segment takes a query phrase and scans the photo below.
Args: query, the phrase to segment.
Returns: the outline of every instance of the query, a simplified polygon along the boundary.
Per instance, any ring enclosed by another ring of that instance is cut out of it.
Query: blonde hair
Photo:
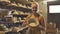
[[[37,11],[39,11],[39,4],[36,2],[32,2],[32,6],[31,4],[32,8],[33,6],[37,7]]]

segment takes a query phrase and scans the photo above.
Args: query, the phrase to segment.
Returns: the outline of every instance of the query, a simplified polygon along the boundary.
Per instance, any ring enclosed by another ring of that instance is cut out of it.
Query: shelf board
[[[25,3],[25,5],[29,5],[30,7],[31,2],[24,0],[17,0],[19,1],[15,0],[8,0],[12,3],[16,2],[15,3],[17,4],[20,3],[24,5]]]
[[[0,1],[0,8],[11,10],[17,10],[27,12],[31,11],[31,9],[22,7],[20,6],[10,5],[11,3],[3,1]],[[20,3],[25,3],[27,6],[27,7],[32,5],[31,4],[25,0],[23,0],[24,1],[22,2],[23,1],[21,0],[18,0]],[[21,1],[21,2],[20,2],[20,1]]]
[[[22,17],[27,17],[29,15],[16,15],[16,14],[12,16],[17,17],[19,17],[24,18]]]
[[[27,12],[31,11],[31,9],[20,7],[15,6],[11,6],[3,5],[5,6],[0,6],[0,8],[5,9],[12,10],[16,10],[20,11]]]

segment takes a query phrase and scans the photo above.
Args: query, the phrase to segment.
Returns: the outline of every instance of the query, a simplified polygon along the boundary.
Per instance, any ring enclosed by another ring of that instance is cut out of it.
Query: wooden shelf
[[[27,12],[31,11],[31,9],[21,7],[13,6],[8,6],[4,5],[6,6],[0,6],[0,8],[5,9],[12,10],[16,10],[20,11]]]
[[[19,17],[24,18],[22,17],[27,17],[29,15],[22,15],[24,14],[20,15],[16,15],[16,14],[12,16],[17,17]]]
[[[31,4],[31,2],[24,0],[17,0],[19,1],[15,0],[8,0],[12,3],[16,2],[14,3],[18,4],[19,2],[21,4],[30,6]]]

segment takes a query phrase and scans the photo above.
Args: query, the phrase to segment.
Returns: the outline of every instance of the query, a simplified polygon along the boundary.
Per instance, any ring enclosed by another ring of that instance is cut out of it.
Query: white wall
[[[39,13],[40,13],[44,16],[45,22],[46,24],[47,22],[47,2],[45,1],[38,1],[39,5]]]

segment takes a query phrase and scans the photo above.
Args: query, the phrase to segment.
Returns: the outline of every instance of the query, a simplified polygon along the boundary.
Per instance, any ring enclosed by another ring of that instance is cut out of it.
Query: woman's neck
[[[33,13],[33,15],[36,15],[36,13]]]

